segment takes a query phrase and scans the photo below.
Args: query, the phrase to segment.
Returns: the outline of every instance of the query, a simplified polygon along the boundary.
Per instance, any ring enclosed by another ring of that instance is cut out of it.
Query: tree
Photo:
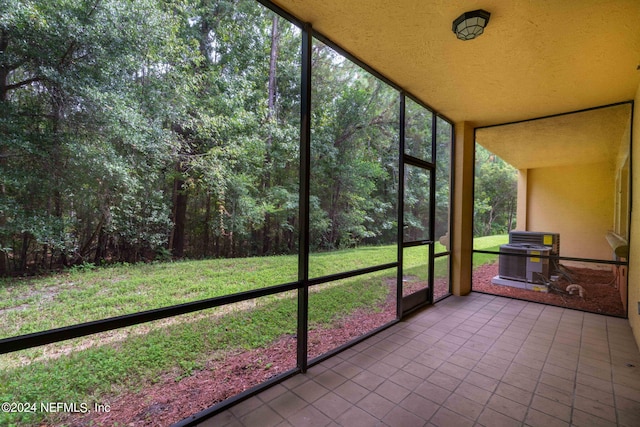
[[[396,223],[397,174],[398,94],[380,81],[351,62],[339,56],[327,46],[318,43],[314,46],[313,69],[313,93],[311,194],[315,197],[312,212],[312,241],[316,249],[334,249],[354,246],[364,242],[377,243],[395,243]]]
[[[127,254],[119,254],[135,260],[142,252],[159,247],[166,239],[167,225],[164,201],[154,195],[154,181],[161,179],[161,171],[167,161],[171,141],[163,125],[166,100],[163,96],[175,85],[179,66],[171,57],[189,55],[189,49],[174,38],[176,22],[163,4],[153,1],[132,2],[115,0],[30,2],[3,0],[0,22],[2,54],[0,62],[0,134],[0,151],[5,159],[0,166],[3,189],[0,203],[4,226],[0,232],[0,244],[11,255],[14,270],[24,271],[28,264],[47,266],[92,259],[101,257],[108,243]],[[135,219],[149,218],[141,229],[135,226]],[[135,234],[135,242],[127,238]]]
[[[86,263],[152,260],[156,256],[182,258],[257,256],[298,252],[298,235],[301,69],[301,31],[254,0],[139,0],[56,0],[48,1],[0,0],[0,106],[0,275]],[[314,249],[334,249],[366,244],[387,244],[396,242],[397,224],[399,93],[323,44],[313,44],[313,105],[311,227]],[[437,185],[437,192],[448,195],[448,187]],[[419,114],[431,114],[419,107]]]
[[[508,233],[513,227],[517,202],[517,171],[511,166],[481,146],[476,144],[476,171],[474,213],[474,236],[482,236]]]

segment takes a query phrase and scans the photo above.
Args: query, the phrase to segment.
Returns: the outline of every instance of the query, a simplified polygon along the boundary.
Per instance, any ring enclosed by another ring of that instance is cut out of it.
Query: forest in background
[[[517,170],[500,158],[480,145],[476,143],[475,158],[475,182],[474,205],[474,237],[478,237],[507,234],[516,227],[517,193]]]
[[[0,0],[0,209],[0,275],[45,271],[82,263],[133,262],[160,259],[258,256],[298,253],[301,66],[301,30],[253,0],[150,0],[32,1]],[[314,41],[312,61],[312,117],[310,213],[311,251],[318,251],[397,242],[399,93],[319,41]],[[448,231],[451,126],[427,110],[408,98],[405,128],[408,153],[431,162],[435,157],[430,148],[432,130],[437,129],[436,196],[436,239]],[[405,190],[405,225],[415,237],[425,233],[430,188],[423,175],[407,172],[406,179],[415,179]]]

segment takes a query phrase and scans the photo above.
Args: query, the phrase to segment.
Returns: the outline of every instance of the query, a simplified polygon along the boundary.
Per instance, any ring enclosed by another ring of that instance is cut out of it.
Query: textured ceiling
[[[518,169],[526,169],[583,164],[593,164],[607,162],[614,168],[619,156],[629,152],[629,131],[631,115],[631,104],[622,105],[513,124],[480,129],[476,129],[476,142]]]
[[[274,0],[282,7],[400,86],[455,122],[467,121],[478,127],[584,109],[633,99],[640,82],[640,1],[636,0],[501,0],[468,1],[454,0]],[[459,41],[451,31],[452,21],[463,12],[483,8],[492,14],[484,35],[472,41]]]

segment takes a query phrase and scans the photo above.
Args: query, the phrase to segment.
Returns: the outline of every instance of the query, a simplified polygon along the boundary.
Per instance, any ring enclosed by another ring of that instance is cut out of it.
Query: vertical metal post
[[[298,269],[298,279],[301,284],[298,291],[297,359],[298,366],[304,374],[308,367],[307,351],[308,347],[308,300],[309,258],[309,215],[310,205],[309,201],[310,191],[310,180],[311,100],[311,79],[312,29],[310,24],[305,24],[302,29],[301,106],[300,141],[299,210],[300,219]]]
[[[448,192],[449,196],[449,213],[448,236],[448,246],[447,250],[448,254],[448,291],[450,295],[452,292],[452,247],[454,240],[454,235],[455,231],[454,226],[454,208],[455,196],[454,192],[455,186],[455,171],[454,167],[455,161],[455,126],[451,123],[449,123],[450,127],[449,142],[449,178],[448,182],[449,188]]]
[[[629,154],[629,165],[628,188],[628,205],[627,209],[628,223],[626,236],[629,245],[633,238],[632,229],[633,223],[631,220],[631,216],[633,208],[633,169],[634,165],[633,154],[633,147],[635,142],[633,138],[634,132],[634,114],[635,102],[633,99],[630,103],[630,116],[629,139],[629,146],[628,150]],[[629,266],[627,266],[626,283],[627,288],[626,297],[626,307],[630,307],[629,294]],[[638,312],[640,315],[640,300],[638,303]],[[629,308],[626,313],[629,317]]]
[[[436,182],[437,176],[436,172],[437,156],[437,136],[438,128],[437,124],[438,120],[436,115],[432,111],[432,139],[431,143],[432,163],[434,167],[429,169],[430,178],[429,203],[429,234],[428,238],[431,243],[429,244],[428,275],[428,294],[427,298],[429,303],[433,303],[434,297],[434,270],[435,240],[435,222],[436,200]]]
[[[399,132],[398,157],[398,202],[397,211],[398,215],[397,224],[397,259],[398,263],[397,274],[397,319],[401,319],[403,310],[402,304],[403,292],[403,254],[404,232],[404,186],[405,182],[404,163],[405,141],[405,112],[406,100],[404,92],[400,92]]]

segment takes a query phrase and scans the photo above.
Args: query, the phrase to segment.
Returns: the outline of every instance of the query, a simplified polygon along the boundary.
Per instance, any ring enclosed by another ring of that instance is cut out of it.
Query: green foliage
[[[515,225],[515,219],[517,203],[517,170],[479,145],[476,145],[476,167],[474,213],[474,236],[479,237],[508,233]]]
[[[108,0],[96,2],[3,0],[0,20],[3,48],[0,60],[0,182],[0,274],[24,273],[84,263],[129,262],[154,259],[157,254],[197,258],[289,254],[297,252],[300,108],[300,30],[253,0],[190,0],[181,2]],[[398,93],[319,42],[314,49],[311,220],[312,249],[334,249],[395,242],[397,230],[398,152]],[[438,234],[447,230],[450,127],[437,125],[437,152],[444,159],[437,172]],[[432,114],[420,106],[411,104],[408,138],[418,151],[427,149],[433,125],[423,121]],[[416,198],[424,200],[423,189],[413,189]],[[422,221],[408,218],[423,230]]]

